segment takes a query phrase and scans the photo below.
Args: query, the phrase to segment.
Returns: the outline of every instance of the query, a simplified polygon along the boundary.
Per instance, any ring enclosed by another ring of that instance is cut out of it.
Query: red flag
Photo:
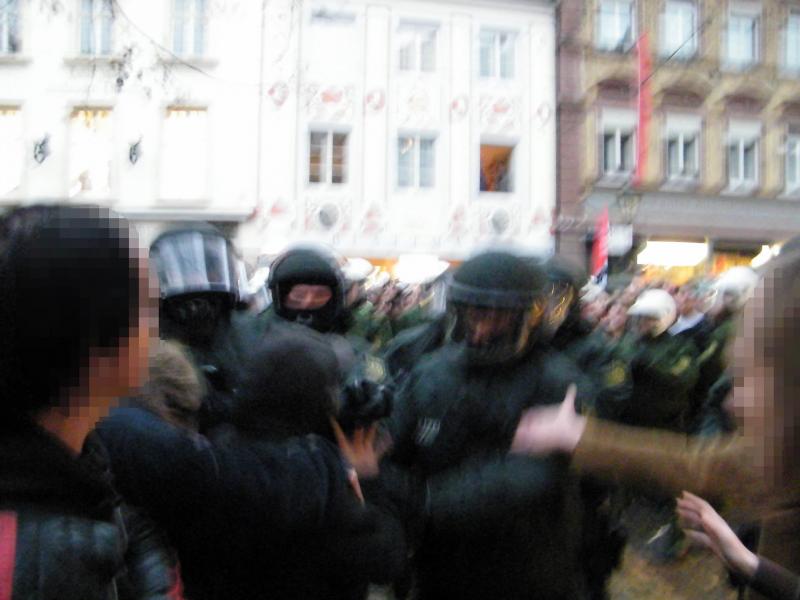
[[[652,98],[650,82],[652,71],[651,58],[649,50],[648,34],[644,33],[637,41],[636,45],[638,60],[638,116],[637,139],[637,157],[633,182],[633,186],[639,186],[642,182],[647,159],[648,139],[648,133],[652,110]]]
[[[608,246],[609,224],[608,208],[606,205],[598,218],[596,224],[592,253],[592,268],[591,273],[599,285],[604,286],[607,278],[608,264]]]

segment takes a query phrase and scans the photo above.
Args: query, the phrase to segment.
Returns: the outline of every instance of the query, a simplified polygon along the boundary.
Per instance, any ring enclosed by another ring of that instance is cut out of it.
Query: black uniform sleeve
[[[800,600],[800,577],[796,574],[759,555],[759,562],[755,575],[749,584],[752,589],[768,598],[775,600]]]

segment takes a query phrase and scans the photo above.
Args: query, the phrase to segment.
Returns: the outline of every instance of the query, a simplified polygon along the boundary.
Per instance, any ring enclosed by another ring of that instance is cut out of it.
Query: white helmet
[[[368,260],[361,258],[348,258],[342,268],[346,280],[350,283],[360,283],[366,281],[376,268]]]
[[[730,310],[735,311],[741,310],[746,302],[750,297],[758,283],[759,279],[758,274],[751,268],[744,266],[739,266],[731,268],[720,275],[715,284],[714,288],[717,294],[717,301]]]
[[[669,328],[675,320],[677,312],[677,307],[672,295],[665,291],[660,289],[650,289],[642,292],[639,296],[634,304],[628,309],[627,313],[629,317],[641,317],[651,319],[655,319],[657,322],[649,332],[654,338],[661,334]]]

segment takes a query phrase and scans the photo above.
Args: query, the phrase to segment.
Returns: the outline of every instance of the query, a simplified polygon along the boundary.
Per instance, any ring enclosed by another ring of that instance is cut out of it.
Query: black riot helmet
[[[177,337],[191,343],[191,337],[203,338],[211,335],[220,317],[230,312],[239,298],[239,271],[235,252],[231,243],[222,233],[209,225],[192,228],[177,229],[165,232],[152,243],[150,249],[150,259],[155,268],[159,281],[162,317],[166,320],[162,324],[162,329],[176,329],[167,333],[167,337]]]
[[[586,284],[588,278],[578,266],[561,257],[554,256],[545,261],[544,268],[547,278],[547,307],[545,317],[545,325],[550,335],[554,335],[562,326],[568,327],[576,323],[580,318],[579,296],[581,288]]]
[[[464,345],[469,363],[476,366],[501,364],[512,360],[524,354],[536,340],[544,309],[546,279],[543,270],[530,261],[511,253],[502,251],[489,251],[478,255],[462,264],[455,273],[448,289],[448,306],[452,321],[450,336],[452,341]]]
[[[305,325],[321,333],[335,332],[340,325],[346,310],[345,303],[346,287],[342,270],[335,256],[323,248],[313,247],[297,247],[287,251],[276,259],[271,266],[268,285],[273,301],[275,313],[286,320]],[[319,306],[304,306],[289,296],[297,286],[327,287],[330,291],[330,297]]]

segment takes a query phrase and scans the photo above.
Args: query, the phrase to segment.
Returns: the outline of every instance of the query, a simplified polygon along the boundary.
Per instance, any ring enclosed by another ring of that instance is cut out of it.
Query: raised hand
[[[677,499],[677,511],[680,523],[687,535],[693,542],[714,552],[723,562],[730,569],[748,577],[753,577],[758,566],[758,557],[742,543],[727,523],[714,509],[707,501],[684,490],[681,497]]]
[[[575,412],[575,405],[576,389],[575,385],[569,385],[564,401],[559,405],[530,409],[524,412],[521,418],[511,445],[511,452],[519,454],[547,454],[555,451],[572,452],[580,439],[586,426],[586,419]]]

